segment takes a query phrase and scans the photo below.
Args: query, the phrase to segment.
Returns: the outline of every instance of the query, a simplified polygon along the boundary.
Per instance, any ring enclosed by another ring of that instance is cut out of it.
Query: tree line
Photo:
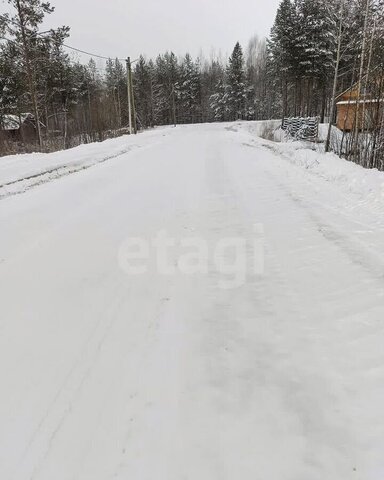
[[[354,97],[348,101],[348,115],[353,117],[352,127],[340,134],[333,132],[330,127],[326,145],[327,152],[332,149],[344,157],[364,166],[384,169],[384,110],[382,101],[384,97],[384,0],[282,0],[279,6],[274,25],[267,43],[269,75],[273,80],[276,91],[275,101],[279,102],[281,116],[319,116],[321,122],[328,121],[330,126],[334,121],[336,112],[335,105],[338,94],[354,88]]]
[[[384,0],[321,0],[281,0],[270,35],[267,39],[252,38],[244,49],[238,42],[227,60],[218,56],[193,58],[189,53],[180,58],[170,51],[151,59],[140,56],[133,66],[134,90],[138,127],[145,128],[167,124],[243,120],[260,120],[293,116],[319,116],[322,122],[335,119],[334,96],[357,83],[362,97],[368,89],[380,98],[384,89]],[[43,149],[67,148],[77,144],[98,140],[126,132],[128,121],[126,67],[123,60],[109,58],[101,71],[92,58],[87,65],[73,61],[64,45],[69,35],[68,26],[43,33],[41,26],[45,16],[54,11],[50,4],[41,0],[7,0],[13,13],[0,15],[0,125],[7,121],[7,116],[31,112],[36,120],[37,137],[29,141]],[[361,126],[343,137],[343,145],[328,145],[343,155],[366,166],[382,166],[383,117],[381,112],[376,120],[369,150],[361,144]],[[0,149],[5,152],[13,144],[2,130]],[[18,142],[22,149],[28,142]]]

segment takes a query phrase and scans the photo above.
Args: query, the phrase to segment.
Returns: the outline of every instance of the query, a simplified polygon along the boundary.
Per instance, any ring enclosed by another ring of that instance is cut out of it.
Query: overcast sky
[[[51,27],[65,24],[71,27],[71,36],[66,43],[100,55],[124,58],[129,55],[135,58],[141,53],[151,57],[170,49],[179,55],[188,51],[193,55],[197,55],[202,49],[207,57],[213,49],[221,50],[224,55],[229,54],[237,40],[245,46],[252,35],[267,36],[272,25],[279,0],[126,0],[50,0],[56,9],[54,14],[50,15],[48,26]]]

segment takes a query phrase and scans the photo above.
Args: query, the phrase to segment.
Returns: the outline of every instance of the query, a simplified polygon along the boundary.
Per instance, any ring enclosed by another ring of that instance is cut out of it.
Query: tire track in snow
[[[0,185],[0,201],[11,196],[22,194],[31,189],[41,185],[61,178],[66,176],[86,170],[90,168],[121,156],[128,153],[134,149],[139,147],[139,145],[132,145],[127,148],[122,150],[117,153],[89,163],[86,162],[81,164],[66,165],[50,169],[31,175],[5,183]]]
[[[106,315],[102,314],[100,320],[95,326],[82,347],[80,352],[48,406],[43,416],[33,432],[21,456],[19,464],[12,478],[18,480],[25,475],[31,480],[35,478],[47,458],[55,440],[66,420],[71,413],[72,407],[92,372],[97,358],[116,320],[120,305],[126,299],[126,289],[120,284],[119,292],[113,300],[108,309]],[[32,450],[37,448],[41,453]],[[105,318],[110,318],[106,322]]]
[[[352,235],[346,234],[357,227],[348,217],[338,212],[339,224],[338,228],[329,221],[330,213],[329,204],[323,205],[313,200],[307,189],[309,184],[302,185],[280,175],[277,166],[260,158],[253,168],[257,174],[238,183],[238,191],[243,192],[248,188],[250,192],[260,189],[257,196],[261,203],[251,209],[251,216],[255,210],[266,222],[266,234],[269,238],[266,252],[268,273],[273,276],[272,288],[280,285],[279,278],[288,276],[281,287],[296,305],[295,310],[286,312],[290,321],[286,322],[284,312],[280,312],[281,324],[281,337],[290,349],[285,352],[286,359],[283,364],[280,357],[269,363],[272,375],[277,374],[274,384],[279,385],[287,406],[300,421],[307,441],[304,465],[316,464],[320,479],[327,473],[322,473],[331,438],[333,451],[338,453],[333,461],[341,468],[351,471],[361,456],[361,443],[357,439],[358,424],[353,417],[342,409],[346,401],[345,385],[340,383],[340,376],[347,385],[351,380],[349,369],[345,370],[345,364],[353,366],[356,356],[355,350],[362,342],[359,314],[368,318],[370,303],[378,310],[377,296],[382,288],[383,273],[382,262]],[[320,286],[317,277],[334,281],[331,275],[336,273],[338,268],[349,275],[345,284],[339,283],[335,289],[329,288],[306,288],[299,277],[312,278],[314,284]],[[365,299],[358,293],[361,276],[369,287],[369,297]],[[366,398],[363,392],[353,400],[353,407],[358,409]],[[309,372],[316,364],[318,372],[335,372],[331,375],[311,376]],[[356,317],[352,318],[346,306],[349,302],[355,305]],[[335,298],[349,298],[343,308],[335,303]],[[370,334],[381,330],[380,321],[371,325]],[[280,265],[277,270],[270,263],[274,258]],[[268,260],[269,245],[276,253]],[[379,364],[382,354],[376,356],[373,365]],[[271,241],[278,232],[278,242],[273,245]],[[276,345],[283,345],[281,341],[271,343],[271,350]],[[276,221],[282,225],[277,232],[270,229],[276,229]],[[328,357],[323,352],[327,350],[335,354]],[[322,429],[328,432],[326,437],[319,434]],[[287,365],[280,372],[275,366]],[[306,354],[311,360],[308,366],[305,361]],[[304,273],[293,274],[298,267]],[[318,405],[318,397],[322,399],[323,406]],[[286,248],[282,248],[281,243],[287,242]],[[289,251],[296,259],[290,260]],[[323,260],[334,258],[334,263]],[[333,419],[329,412],[336,412]],[[365,372],[363,368],[361,374],[363,380]],[[369,388],[376,387],[373,381]],[[349,385],[353,394],[354,385]],[[320,309],[313,309],[317,303]],[[310,296],[305,298],[305,290]],[[302,355],[304,361],[298,362]],[[288,235],[284,239],[283,231]],[[276,300],[281,301],[278,294]],[[249,201],[244,203],[249,207]]]

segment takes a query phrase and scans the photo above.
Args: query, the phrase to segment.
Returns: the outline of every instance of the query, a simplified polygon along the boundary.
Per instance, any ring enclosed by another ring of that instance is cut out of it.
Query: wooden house
[[[36,126],[35,118],[33,114],[29,113],[22,113],[24,114],[17,115],[7,114],[0,117],[0,130],[2,139],[6,140],[27,142],[31,142],[35,141],[37,137]],[[44,129],[46,127],[40,122],[41,129]]]
[[[336,125],[341,130],[349,132],[355,128],[356,122],[359,130],[363,128],[368,131],[371,130],[373,125],[377,124],[377,119],[381,118],[384,106],[384,98],[377,98],[377,94],[372,93],[368,89],[362,88],[359,96],[359,88],[357,82],[356,84],[344,91],[335,98],[337,111]]]

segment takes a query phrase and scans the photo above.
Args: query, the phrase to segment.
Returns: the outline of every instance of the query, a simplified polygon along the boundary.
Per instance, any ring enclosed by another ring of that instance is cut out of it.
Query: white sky
[[[66,42],[70,45],[103,56],[125,58],[129,55],[135,59],[141,53],[149,57],[153,57],[168,50],[180,55],[190,52],[194,57],[203,51],[206,57],[219,52],[225,57],[230,54],[237,40],[246,48],[249,39],[255,34],[260,37],[267,36],[273,23],[280,0],[62,0],[50,0],[51,5],[55,7],[55,12],[48,17],[43,28],[52,28],[63,25],[71,26],[71,36]],[[0,12],[9,11],[6,0],[0,0]],[[88,61],[89,57],[82,55],[74,55],[82,61]],[[100,66],[105,62],[99,61]]]
[[[66,43],[87,51],[105,56],[126,58],[129,54],[134,59],[141,53],[150,57],[170,49],[179,55],[188,51],[193,55],[197,55],[202,49],[207,57],[214,50],[221,50],[225,56],[230,53],[237,40],[245,47],[252,35],[266,36],[272,26],[279,0],[120,0],[51,0],[51,4],[56,8],[55,13],[51,15],[48,21],[48,28],[65,24],[71,27],[71,36]]]

